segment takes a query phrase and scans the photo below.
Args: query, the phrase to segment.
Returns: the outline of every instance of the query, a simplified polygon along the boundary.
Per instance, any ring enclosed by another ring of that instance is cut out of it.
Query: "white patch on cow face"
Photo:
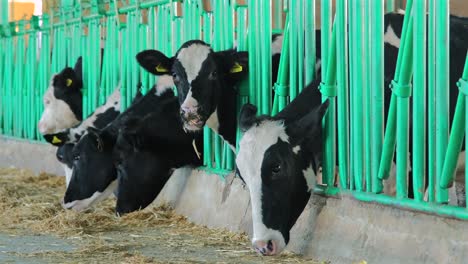
[[[56,133],[60,131],[77,125],[79,121],[71,109],[69,105],[62,100],[58,99],[54,96],[54,87],[52,84],[55,74],[51,80],[48,88],[46,92],[43,97],[44,110],[38,124],[38,129],[41,134],[49,134]]]
[[[187,95],[187,96],[181,106],[182,109],[194,110],[198,108],[198,101],[194,98],[193,98],[191,89],[189,91]]]
[[[391,25],[388,25],[387,29],[384,36],[384,42],[385,42],[397,48],[401,47],[400,46],[400,39],[395,33]]]
[[[172,89],[174,85],[173,78],[172,76],[168,75],[163,75],[158,78],[156,86],[156,96],[159,96],[164,92],[169,89]]]
[[[293,147],[292,152],[293,150],[293,153],[297,155],[301,149],[300,145],[296,145],[298,146]]]
[[[283,39],[283,35],[279,35],[281,36],[277,36],[273,43],[272,42],[271,53],[273,55],[280,54],[282,49]]]
[[[63,166],[65,173],[65,174],[66,185],[67,189],[70,182],[73,171],[73,168],[69,168],[67,165],[63,164],[61,165]]]
[[[99,202],[103,200],[113,193],[116,189],[118,184],[117,180],[114,180],[102,193],[97,191],[90,197],[82,200],[76,200],[68,203],[64,203],[63,206],[66,209],[72,209],[78,212],[82,211],[89,208],[90,207],[94,204]]]
[[[200,44],[193,44],[185,48],[180,49],[177,56],[177,60],[181,63],[186,73],[189,85],[198,75],[200,70],[203,63],[212,51],[210,47],[206,45]]]
[[[310,191],[314,188],[316,180],[316,174],[310,165],[306,170],[303,170],[303,174],[306,181],[308,187],[308,191]]]
[[[236,159],[236,164],[249,189],[252,207],[253,234],[253,244],[257,241],[262,241],[275,240],[277,252],[280,252],[285,246],[285,239],[279,231],[268,228],[263,222],[261,191],[262,185],[261,168],[265,152],[280,139],[285,142],[289,142],[289,138],[286,133],[285,128],[282,121],[264,121],[257,126],[254,126],[245,132],[240,142],[239,152]]]

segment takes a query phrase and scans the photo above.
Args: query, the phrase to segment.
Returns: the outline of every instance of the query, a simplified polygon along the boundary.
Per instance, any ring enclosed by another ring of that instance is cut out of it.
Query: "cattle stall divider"
[[[42,15],[16,21],[8,21],[8,2],[3,0],[0,27],[0,132],[3,136],[44,142],[37,128],[37,123],[43,110],[42,97],[48,87],[51,75],[68,66],[72,66],[79,56],[83,56],[83,118],[87,117],[98,106],[120,85],[123,109],[127,108],[139,89],[144,95],[156,82],[158,78],[141,69],[134,56],[143,49],[156,49],[171,57],[181,44],[190,39],[204,39],[216,51],[232,48],[249,52],[249,77],[238,86],[238,108],[249,102],[257,106],[261,114],[276,114],[298,95],[307,84],[319,77],[322,81],[319,87],[324,100],[330,100],[330,106],[323,122],[325,137],[322,181],[317,184],[314,192],[331,196],[345,194],[366,202],[374,202],[464,219],[468,219],[468,210],[460,206],[449,205],[448,189],[454,181],[454,175],[464,136],[468,129],[468,57],[458,83],[459,94],[453,124],[450,130],[449,100],[450,82],[449,2],[432,0],[406,1],[396,67],[389,87],[385,87],[384,13],[403,6],[402,1],[290,0],[149,0],[62,0],[60,6],[52,7]],[[204,127],[204,170],[224,177],[235,169],[235,152],[215,133]],[[277,79],[272,81],[272,34],[283,33],[283,43]],[[396,193],[383,193],[389,177],[396,177]],[[391,93],[388,116],[385,116],[385,92]],[[396,164],[396,175],[390,173],[394,159]],[[238,129],[237,139],[243,135]],[[468,187],[465,173],[464,184]]]

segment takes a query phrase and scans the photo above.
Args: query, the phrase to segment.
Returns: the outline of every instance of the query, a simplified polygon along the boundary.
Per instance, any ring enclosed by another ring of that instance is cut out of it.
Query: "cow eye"
[[[179,80],[179,79],[178,75],[174,72],[173,71],[172,75],[174,82],[178,82]]]
[[[217,75],[217,71],[216,70],[210,73],[208,78],[211,80],[212,80],[216,79]]]
[[[48,105],[50,104],[50,100],[46,99],[45,101],[44,99],[44,104],[47,105]]]
[[[278,164],[279,165],[274,165],[272,168],[272,172],[275,173],[275,174],[280,172],[281,168],[282,167]]]

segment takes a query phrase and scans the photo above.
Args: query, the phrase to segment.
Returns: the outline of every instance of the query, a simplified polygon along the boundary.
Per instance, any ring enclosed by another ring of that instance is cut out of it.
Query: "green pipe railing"
[[[435,64],[435,25],[436,21],[435,16],[435,0],[428,0],[428,69],[428,118],[428,166],[428,202],[435,202],[435,180],[436,170],[435,157],[436,153],[435,118],[435,81],[436,77]]]
[[[425,121],[426,103],[425,105],[426,97],[425,93],[426,89],[426,56],[426,0],[414,2],[414,37],[413,35],[414,43],[413,47],[414,61],[414,77],[413,84],[414,88],[413,105],[413,158],[412,162],[413,178],[413,187],[414,199],[417,201],[422,201],[424,196],[424,180],[423,176],[425,175],[425,142],[426,138],[425,134]]]

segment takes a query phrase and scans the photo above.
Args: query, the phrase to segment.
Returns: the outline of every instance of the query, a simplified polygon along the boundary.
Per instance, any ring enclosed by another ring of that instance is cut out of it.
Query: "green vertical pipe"
[[[290,67],[289,74],[289,83],[290,81],[289,93],[290,99],[293,100],[297,96],[298,92],[298,65],[299,61],[298,60],[300,56],[298,53],[298,39],[299,31],[296,26],[298,22],[297,11],[297,6],[298,1],[290,0],[289,3],[289,8],[288,12],[290,15],[290,23],[295,26],[291,27],[289,33],[289,56],[290,58],[289,63]]]
[[[372,181],[372,192],[377,192],[378,190],[383,188],[381,180],[377,177],[379,169],[380,159],[382,151],[384,124],[384,91],[383,93],[384,85],[384,48],[383,41],[384,31],[384,6],[382,1],[370,1],[371,23],[370,21],[371,32],[373,32],[371,44],[371,97],[372,103],[371,108],[372,114],[372,137],[371,142],[372,163],[371,167]]]
[[[329,58],[329,51],[332,50],[331,45],[331,40],[332,36],[331,32],[332,26],[331,22],[332,20],[332,5],[331,1],[326,0],[322,0],[321,5],[321,61],[321,65],[322,69],[328,69]],[[325,128],[325,133],[328,133],[330,128],[329,126],[331,118],[333,120],[331,111],[328,111],[327,117],[323,120],[323,125]],[[327,178],[330,172],[328,169],[326,172],[324,168],[322,178],[324,182],[322,183],[326,183],[328,182]],[[331,142],[326,139],[324,146],[324,150],[329,150]],[[325,80],[327,77],[327,71],[322,70],[322,80]],[[330,169],[330,164],[331,160],[325,159],[328,163],[323,166],[328,166]],[[330,101],[329,110],[335,105]],[[293,45],[290,45],[291,49],[295,49]],[[291,32],[293,32],[293,28],[291,28]],[[290,82],[292,86],[292,79]],[[330,136],[333,134],[326,134]],[[293,71],[292,67],[290,71]],[[328,158],[331,155],[327,155]],[[291,10],[291,3],[290,8]]]
[[[260,85],[262,102],[261,103],[261,114],[270,114],[271,90],[271,33],[271,6],[269,0],[260,0],[261,25],[260,30],[260,42],[261,46],[260,53],[261,62],[260,66],[261,70],[261,87]]]
[[[413,159],[412,163],[413,179],[413,187],[414,199],[417,201],[422,201],[424,196],[425,155],[425,116],[426,108],[425,104],[426,98],[426,85],[425,81],[426,75],[426,19],[426,0],[415,1],[414,8],[414,44],[413,48],[414,58],[414,78],[413,83],[414,87],[413,112]]]
[[[435,202],[435,186],[436,164],[435,158],[436,156],[436,138],[435,133],[436,129],[435,124],[435,77],[436,79],[435,70],[435,29],[436,31],[435,24],[436,23],[435,16],[435,0],[428,0],[428,70],[428,138],[428,191],[428,202]]]
[[[249,24],[248,35],[248,47],[249,55],[248,53],[249,65],[249,86],[250,90],[249,93],[250,103],[254,104],[258,106],[257,93],[256,94],[257,86],[257,67],[259,66],[256,62],[257,53],[256,46],[257,39],[256,14],[255,6],[257,1],[253,0],[249,0],[248,3],[249,8],[248,17]]]
[[[468,52],[467,55],[464,68],[462,76],[459,82],[457,83],[460,89],[460,93],[459,93],[455,111],[455,115],[453,121],[452,128],[444,164],[440,186],[443,188],[448,188],[450,184],[453,180],[453,176],[455,172],[459,155],[461,150],[464,135],[465,123],[465,102],[467,94],[466,95],[467,90],[463,90],[468,88],[467,84],[468,82]],[[449,88],[453,89],[452,87]]]
[[[304,89],[304,53],[305,55],[304,48],[305,41],[304,26],[304,0],[298,0],[297,3],[297,10],[296,8],[298,21],[296,25],[298,33],[297,36],[297,47],[298,47],[297,51],[298,57],[294,59],[297,61],[297,75],[298,81],[296,91],[300,92]]]
[[[25,28],[25,21],[20,19],[17,23],[18,30],[16,36],[16,42],[14,47],[15,59],[14,65],[13,84],[12,90],[13,92],[13,103],[15,107],[12,109],[13,115],[13,136],[20,138],[23,136],[22,120],[23,102],[23,95],[22,93],[25,85],[24,80],[24,67],[25,63],[24,59],[25,43],[25,36],[24,32]]]
[[[409,151],[408,144],[409,114],[409,97],[397,97],[397,134],[396,157],[396,184],[397,198],[407,198],[408,190],[407,184],[408,152]],[[405,85],[409,85],[411,80],[413,52],[412,48],[413,40],[413,18],[411,15],[409,22],[404,43],[403,49],[405,62],[402,65],[400,73],[399,83]]]
[[[364,113],[365,113],[364,132],[365,150],[364,148],[365,161],[364,166],[365,164],[365,189],[367,192],[371,192],[372,180],[373,179],[371,167],[373,159],[371,149],[372,131],[371,131],[373,123],[372,122],[372,99],[371,74],[364,74],[365,88],[365,95],[364,97],[366,101]],[[371,63],[372,56],[371,43],[375,40],[371,38],[371,17],[372,0],[364,2],[363,10],[364,14],[363,30],[364,36],[364,43],[363,50],[370,51],[365,55],[365,63],[363,69],[364,73],[368,73],[372,72]]]
[[[366,89],[364,79],[363,63],[364,65],[366,63],[361,59],[364,57],[362,53],[364,49],[363,44],[363,20],[364,14],[362,8],[362,3],[359,1],[353,1],[351,6],[352,10],[352,15],[356,17],[353,19],[354,25],[352,39],[354,47],[354,51],[356,51],[349,55],[354,57],[351,65],[353,69],[353,78],[351,90],[353,98],[352,119],[356,123],[353,127],[353,135],[352,139],[354,143],[353,152],[354,153],[352,161],[354,165],[354,171],[353,172],[355,187],[357,191],[364,191],[363,185],[364,167],[364,134],[363,126],[364,122],[363,118],[364,114],[363,106],[360,102],[364,97],[364,92]]]
[[[0,11],[1,9],[0,18],[0,25],[6,25],[8,23],[9,19],[9,1],[1,1]]]
[[[315,1],[305,1],[305,8],[302,12],[307,12],[307,15],[305,15],[305,71],[305,83],[308,84],[313,81],[316,77],[315,65],[316,63],[316,36],[315,31],[316,33],[315,18]]]
[[[290,43],[289,38],[289,32],[291,31],[290,14],[288,11],[286,18],[285,27],[283,38],[283,42],[280,59],[278,73],[278,79],[275,84],[275,98],[276,100],[273,107],[272,115],[275,115],[285,107],[287,103],[288,92],[289,72],[290,59],[289,46]]]
[[[449,116],[449,53],[450,49],[449,40],[449,3],[446,1],[437,1],[436,18],[436,37],[435,50],[437,58],[437,62],[435,66],[436,74],[436,83],[435,90],[437,101],[435,106],[436,114],[436,178],[437,182],[436,189],[436,201],[440,203],[446,203],[448,200],[448,190],[440,188],[440,184],[445,154],[448,142]]]
[[[324,160],[322,169],[323,177],[325,180],[328,187],[333,187],[334,183],[335,167],[335,151],[336,147],[335,142],[336,135],[335,124],[335,97],[333,96],[322,95],[322,101],[329,100],[329,105],[328,110],[323,121],[324,135],[326,135],[324,141]],[[336,85],[336,80],[337,76],[336,69],[336,30],[337,26],[333,26],[332,37],[328,51],[328,62],[326,70],[326,77],[324,80],[324,84],[328,86]]]
[[[384,140],[382,151],[382,155],[380,161],[380,165],[378,174],[378,178],[382,180],[388,178],[391,165],[395,148],[396,138],[396,113],[397,103],[394,94],[392,94],[390,101],[387,121]],[[406,35],[410,17],[412,6],[413,0],[408,0],[402,30],[400,45],[400,47],[405,47]],[[400,70],[402,62],[405,59],[404,54],[404,49],[400,48],[398,53],[397,64],[394,77],[394,81],[398,83],[400,76]],[[380,189],[376,192],[380,192],[383,190]],[[406,60],[404,64],[410,62]]]
[[[204,132],[204,162],[203,164],[209,168],[213,167],[212,160],[213,152],[212,154],[213,149],[212,142],[213,144],[212,137],[212,133],[211,129],[206,126],[205,125]],[[212,26],[212,16],[211,12],[205,12],[204,10],[203,15],[203,40],[208,43],[212,42],[211,41]]]
[[[395,4],[394,0],[386,0],[386,12],[391,12],[395,10]]]
[[[336,3],[336,22],[335,26],[337,27],[336,40],[337,64],[337,80],[338,94],[337,98],[338,124],[338,159],[340,184],[341,188],[348,188],[349,166],[348,168],[349,160],[348,146],[349,138],[348,125],[349,127],[348,117],[349,113],[348,108],[348,101],[349,95],[347,78],[348,80],[348,70],[347,38],[348,34],[346,34],[347,16],[347,0],[338,0]]]

